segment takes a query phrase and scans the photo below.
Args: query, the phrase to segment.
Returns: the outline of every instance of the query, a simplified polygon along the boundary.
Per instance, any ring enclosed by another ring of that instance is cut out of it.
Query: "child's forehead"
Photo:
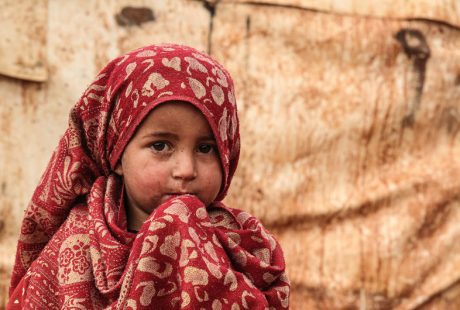
[[[181,113],[183,111],[187,111],[190,113],[186,113],[186,116],[203,117],[208,123],[208,121],[202,111],[194,104],[187,101],[175,100],[166,101],[161,103],[152,109],[147,115],[147,117],[160,114],[165,116],[169,116],[173,118],[179,115],[176,113]]]
[[[190,102],[173,100],[171,101],[167,101],[157,106],[148,113],[145,120],[141,126],[148,123],[150,127],[160,127],[174,129],[188,128],[190,130],[205,132],[209,132],[212,137],[213,135],[209,121],[199,108],[198,108]]]
[[[169,100],[160,104],[153,109],[152,110],[150,113],[152,113],[157,110],[164,109],[169,108],[167,109],[181,108],[183,107],[198,111],[199,112],[201,111],[192,103],[188,101],[182,100]]]

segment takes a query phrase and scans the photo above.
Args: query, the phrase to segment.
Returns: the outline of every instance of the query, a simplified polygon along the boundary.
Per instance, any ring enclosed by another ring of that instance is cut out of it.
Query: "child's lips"
[[[167,192],[169,193],[165,193],[161,199],[161,203],[163,203],[170,199],[172,199],[180,196],[187,195],[191,195],[196,196],[196,193],[190,192]]]
[[[169,198],[170,197],[175,197],[185,195],[192,195],[196,196],[196,194],[192,192],[170,192],[172,193],[168,193],[165,195]]]

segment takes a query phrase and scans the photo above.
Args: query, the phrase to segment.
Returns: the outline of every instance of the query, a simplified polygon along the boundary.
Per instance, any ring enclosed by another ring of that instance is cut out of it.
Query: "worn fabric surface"
[[[122,308],[129,307],[137,309],[153,306],[196,308],[283,308],[288,307],[289,283],[285,274],[283,254],[279,245],[257,220],[246,213],[227,208],[220,202],[225,196],[236,168],[239,156],[239,127],[232,79],[224,68],[208,56],[188,47],[175,45],[161,45],[139,49],[117,58],[107,65],[88,88],[71,112],[68,128],[55,151],[26,211],[22,225],[10,287],[10,307],[28,308],[45,307]],[[127,231],[123,202],[123,180],[112,172],[126,145],[140,123],[154,107],[164,102],[181,100],[191,103],[204,114],[214,134],[218,148],[223,172],[222,186],[215,203],[207,208],[191,195],[167,201],[150,215],[137,236]]]

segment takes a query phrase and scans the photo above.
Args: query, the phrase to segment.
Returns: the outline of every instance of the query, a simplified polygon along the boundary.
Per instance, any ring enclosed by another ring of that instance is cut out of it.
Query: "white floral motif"
[[[185,308],[186,306],[190,304],[191,299],[189,294],[187,292],[183,291],[181,294],[181,298],[182,302],[181,304],[181,308]]]
[[[227,109],[225,108],[222,116],[220,120],[219,119],[219,124],[218,126],[221,139],[224,143],[227,139],[228,122],[227,117]]]
[[[231,118],[230,135],[233,140],[235,137],[237,126],[237,118],[235,113],[234,113]]]
[[[271,256],[270,253],[269,249],[265,248],[259,248],[261,249],[256,249],[253,251],[253,255],[261,260],[261,266],[264,267],[269,266]]]
[[[157,235],[148,235],[144,240],[143,245],[142,243],[141,255],[143,255],[151,253],[156,249],[159,238]]]
[[[198,61],[197,59],[190,57],[185,57],[184,60],[189,64],[186,71],[190,75],[192,75],[190,69],[202,72],[203,73],[208,73],[208,71],[204,65],[199,62]]]
[[[283,287],[275,288],[277,292],[277,296],[278,298],[281,302],[282,307],[287,308],[288,308],[289,304],[289,287],[287,286],[281,286]],[[280,278],[280,279],[283,278],[282,281],[287,282],[288,282],[288,278],[284,279],[285,278],[285,274],[283,274]],[[284,295],[284,297],[281,296]]]
[[[86,309],[86,307],[84,306],[84,302],[88,299],[86,298],[79,298],[72,296],[65,296],[65,300],[62,306],[63,309]]]
[[[215,63],[208,57],[204,55],[197,53],[192,53],[193,56],[198,59],[202,61],[204,61],[211,65],[215,65]]]
[[[136,53],[136,57],[152,57],[156,55],[156,52],[155,52],[151,50],[146,50],[141,52],[137,54]]]
[[[250,308],[248,307],[248,303],[246,299],[249,296],[253,298],[254,298],[254,295],[246,290],[245,290],[242,295],[241,299],[243,307],[246,309]]]
[[[222,303],[217,299],[215,299],[212,304],[212,309],[215,310],[221,310],[222,308]]]
[[[140,259],[138,264],[137,269],[138,270],[148,273],[150,273],[157,277],[161,279],[163,279],[170,276],[172,272],[172,265],[169,263],[158,261],[153,258],[153,257],[148,256]]]
[[[150,69],[154,64],[154,60],[152,59],[147,59],[141,62],[144,63],[142,64],[147,63],[148,65],[143,71],[143,73]]]
[[[236,290],[236,289],[238,285],[237,279],[234,273],[231,269],[228,269],[227,273],[225,276],[223,285],[229,285],[229,290],[232,291]]]
[[[201,207],[197,209],[195,214],[198,219],[205,219],[207,216],[207,212],[205,208],[203,207]]]
[[[276,277],[274,277],[271,273],[267,272],[263,274],[263,278],[266,283],[271,284],[275,279],[276,281]]]
[[[125,80],[130,76],[136,67],[138,65],[134,62],[129,64],[128,64],[125,70],[126,73]]]
[[[172,68],[177,71],[181,71],[181,62],[179,57],[173,57],[172,59],[168,60],[167,58],[163,58],[162,60],[162,64],[166,67],[168,67]]]
[[[131,299],[127,300],[127,306],[125,307],[135,310],[137,309],[137,303],[134,299]]]
[[[158,93],[158,98],[162,97],[163,96],[173,95],[173,92],[171,91],[165,91],[167,92],[163,92],[159,94]]]
[[[206,93],[205,87],[197,80],[193,78],[189,77],[188,78],[189,84],[193,92],[197,98],[197,99],[201,99]]]
[[[235,258],[236,263],[244,267],[247,263],[247,256],[242,250],[234,255],[234,260]]]
[[[148,79],[145,83],[142,89],[142,95],[150,97],[153,96],[154,92],[152,85],[158,90],[162,89],[168,85],[169,85],[169,81],[164,78],[160,73],[154,72],[150,74]]]
[[[233,303],[231,309],[232,310],[240,310],[240,308],[238,304],[237,303]]]
[[[184,282],[186,283],[190,283],[193,285],[207,285],[208,283],[208,274],[205,270],[191,266],[187,266],[184,270]]]
[[[87,97],[92,99],[100,103],[102,103],[104,98],[103,96],[100,96],[94,93],[89,93]]]
[[[109,88],[106,93],[106,101],[110,101],[110,100],[112,96],[112,86],[109,86]]]
[[[150,225],[148,229],[149,231],[153,231],[166,227],[166,224],[162,223],[163,222],[153,221]]]
[[[125,97],[128,97],[130,94],[132,90],[133,82],[134,81],[131,81],[126,89],[125,93]]]
[[[230,102],[234,107],[236,104],[235,96],[234,95],[233,90],[230,89],[228,92],[228,98]]]
[[[218,262],[218,258],[214,248],[211,242],[209,241],[204,244],[204,248],[205,250],[209,255],[215,262]]]
[[[208,76],[206,79],[206,86],[208,86],[209,88],[210,82],[216,83],[215,82],[215,81],[213,77]]]
[[[208,269],[213,276],[218,279],[221,279],[223,276],[222,272],[219,269],[218,265],[215,264],[210,262],[204,257],[203,256],[203,261],[204,261]]]
[[[95,77],[95,79],[93,83],[94,83],[98,81],[107,75],[106,73],[103,73],[99,74],[99,75]]]
[[[169,295],[175,292],[178,288],[176,283],[169,281],[168,281],[165,286],[166,287],[161,288],[158,292],[157,296],[160,297],[164,296]]]
[[[100,92],[104,91],[106,88],[106,86],[104,85],[99,85],[94,83],[92,84],[91,84],[85,92],[84,95],[86,95],[92,91],[92,90]]]
[[[176,248],[179,247],[180,243],[180,235],[177,231],[174,235],[170,235],[165,237],[164,243],[160,246],[160,253],[175,260],[176,259],[177,259],[178,254],[177,256]]]
[[[176,215],[182,222],[187,223],[188,223],[190,212],[182,201],[178,200],[175,200],[168,208],[164,210],[164,213],[169,214]]]
[[[125,60],[126,62],[126,59],[130,56],[128,55],[124,55],[116,65],[118,65],[116,66],[121,65]]]
[[[70,248],[65,248],[61,255],[58,258],[60,265],[64,266],[68,266],[71,262],[74,257],[74,254]]]
[[[140,301],[141,305],[145,307],[150,305],[152,301],[152,299],[155,295],[156,291],[153,281],[144,281],[146,282],[142,282],[137,285],[136,290],[140,287],[144,286],[142,293],[140,297]]]
[[[138,89],[135,89],[132,93],[131,97],[133,104],[134,108],[137,108],[139,99],[139,93]]]
[[[213,85],[211,92],[213,98],[215,103],[220,106],[224,102],[225,96],[223,91],[221,87],[217,85]]]
[[[187,239],[183,239],[181,244],[181,248],[179,262],[179,266],[182,267],[186,266],[189,262],[192,255],[197,256],[197,255],[196,251],[192,250],[194,251],[189,255],[188,247],[189,248],[194,248],[195,246],[194,242],[191,240]],[[195,255],[193,254],[194,252],[195,254]]]
[[[82,163],[78,161],[73,162],[71,156],[65,156],[63,163],[63,169],[57,173],[57,180],[58,182],[53,189],[54,193],[54,197],[52,199],[55,203],[59,205],[63,205],[66,199],[70,199],[82,193],[86,190],[85,185],[85,180],[78,174],[78,170],[79,170]]]
[[[214,66],[212,70],[213,74],[217,75],[217,82],[224,87],[228,87],[228,83],[226,78],[223,72],[219,69],[215,67]]]

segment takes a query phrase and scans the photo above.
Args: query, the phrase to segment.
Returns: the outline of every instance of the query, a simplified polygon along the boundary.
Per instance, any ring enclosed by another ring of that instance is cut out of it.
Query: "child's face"
[[[196,195],[206,206],[214,201],[221,187],[222,177],[221,165],[216,143],[211,129],[207,121],[200,111],[189,103],[177,102],[168,102],[156,107],[141,124],[125,149],[120,162],[115,171],[123,176],[129,208],[135,208],[148,215],[159,205],[171,197],[183,194],[189,194]]]

